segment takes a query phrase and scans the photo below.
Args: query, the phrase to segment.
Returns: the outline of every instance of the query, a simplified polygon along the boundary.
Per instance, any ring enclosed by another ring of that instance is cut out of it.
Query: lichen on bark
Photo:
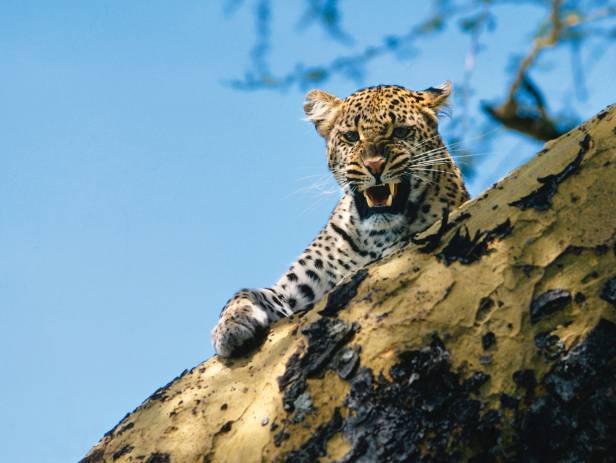
[[[353,276],[311,312],[276,323],[261,347],[247,357],[224,363],[213,357],[162,387],[106,434],[82,462],[193,462],[312,461],[367,462],[378,461],[608,461],[616,455],[616,294],[616,107],[610,107],[583,125],[547,145],[536,157],[416,239],[406,249]]]

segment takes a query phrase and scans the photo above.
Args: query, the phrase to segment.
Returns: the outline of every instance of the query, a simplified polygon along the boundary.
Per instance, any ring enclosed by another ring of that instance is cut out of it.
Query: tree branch
[[[607,461],[616,453],[616,368],[616,215],[609,211],[616,193],[616,180],[610,167],[616,165],[615,105],[551,144],[539,155],[453,214],[444,227],[437,224],[418,237],[432,246],[411,246],[349,278],[336,292],[336,311],[325,310],[327,299],[305,315],[276,322],[263,346],[249,356],[224,363],[215,357],[188,371],[157,391],[104,436],[80,463],[246,462],[459,461]]]

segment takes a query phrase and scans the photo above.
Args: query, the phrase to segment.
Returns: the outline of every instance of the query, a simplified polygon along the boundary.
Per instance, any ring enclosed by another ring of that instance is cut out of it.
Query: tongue
[[[373,204],[373,206],[377,206],[381,207],[383,206],[387,206],[388,199],[390,194],[389,188],[385,185],[380,185],[378,186],[374,186],[367,189],[365,193],[369,198]]]

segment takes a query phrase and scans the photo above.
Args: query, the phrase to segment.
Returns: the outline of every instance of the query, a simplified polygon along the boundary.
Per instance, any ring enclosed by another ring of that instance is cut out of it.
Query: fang
[[[374,203],[370,197],[367,193],[368,192],[363,192],[364,196],[367,202],[368,207],[372,208],[373,206],[374,208]]]

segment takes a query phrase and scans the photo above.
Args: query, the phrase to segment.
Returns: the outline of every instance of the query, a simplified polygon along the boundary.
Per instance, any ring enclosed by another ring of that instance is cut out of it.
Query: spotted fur
[[[369,263],[403,247],[413,235],[424,230],[442,216],[444,211],[458,206],[469,198],[459,171],[445,148],[437,129],[437,115],[450,93],[452,87],[448,84],[415,92],[398,86],[378,86],[360,90],[343,100],[320,90],[313,90],[306,95],[305,113],[327,144],[328,166],[344,193],[324,228],[290,268],[271,288],[241,290],[227,302],[212,333],[213,346],[218,354],[225,357],[241,355],[260,343],[272,322],[300,311],[309,310],[345,277]],[[383,203],[384,185],[396,183],[396,195],[389,193],[390,205],[381,204],[371,207],[368,201],[373,196]]]

